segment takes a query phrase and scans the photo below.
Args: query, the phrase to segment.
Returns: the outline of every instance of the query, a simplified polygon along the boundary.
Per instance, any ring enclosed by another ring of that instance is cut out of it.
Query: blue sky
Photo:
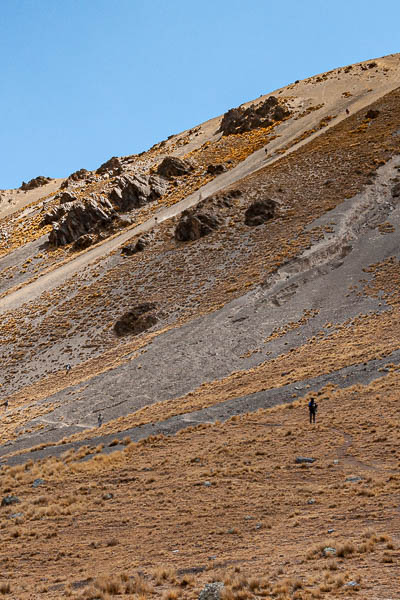
[[[383,5],[369,0],[326,1],[226,0],[85,0],[0,0],[0,104],[1,126],[0,153],[0,189],[16,187],[38,174],[60,178],[79,168],[93,169],[113,155],[128,155],[147,149],[154,143],[224,112],[230,108],[296,80],[343,65],[399,51],[399,32],[400,2],[389,0]]]

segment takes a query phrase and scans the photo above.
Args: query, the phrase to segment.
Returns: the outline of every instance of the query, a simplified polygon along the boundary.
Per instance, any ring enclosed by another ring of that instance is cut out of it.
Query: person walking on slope
[[[316,414],[318,406],[314,399],[315,398],[311,398],[309,403],[308,404],[309,410],[309,414],[310,424],[316,422]]]

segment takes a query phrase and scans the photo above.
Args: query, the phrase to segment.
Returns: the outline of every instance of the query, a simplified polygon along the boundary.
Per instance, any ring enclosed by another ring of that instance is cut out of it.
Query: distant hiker
[[[71,369],[71,365],[68,363],[66,366],[66,374],[67,374],[69,373]]]
[[[309,412],[310,423],[315,423],[316,421],[316,414],[318,406],[314,399],[315,398],[311,398],[309,404],[308,402]]]
[[[102,427],[101,426],[103,422],[103,418],[100,412],[98,415],[98,427]]]
[[[347,115],[351,113],[350,112],[348,108],[346,108],[346,113]]]
[[[8,404],[9,404],[7,399],[4,403],[4,406],[7,411],[8,408]]]

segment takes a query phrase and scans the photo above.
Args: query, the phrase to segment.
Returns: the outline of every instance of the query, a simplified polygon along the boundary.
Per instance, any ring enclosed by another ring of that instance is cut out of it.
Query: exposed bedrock
[[[115,179],[115,185],[108,196],[117,210],[127,211],[133,208],[138,208],[161,197],[166,191],[168,184],[165,180],[157,176],[137,175],[130,176],[124,175]]]
[[[121,160],[117,157],[114,156],[100,166],[96,171],[96,174],[113,176],[118,175],[122,172],[123,166]]]
[[[45,185],[51,181],[52,181],[52,178],[43,176],[39,176],[37,177],[32,179],[28,182],[27,183],[23,181],[21,185],[20,189],[24,191],[28,191]]]
[[[104,225],[110,223],[115,215],[115,212],[110,202],[106,198],[99,197],[90,199],[83,201],[78,201],[62,204],[48,213],[45,218],[50,219],[50,214],[53,221],[53,229],[49,235],[49,243],[56,246],[64,245],[73,242],[85,234],[89,233],[96,226],[100,224]]]

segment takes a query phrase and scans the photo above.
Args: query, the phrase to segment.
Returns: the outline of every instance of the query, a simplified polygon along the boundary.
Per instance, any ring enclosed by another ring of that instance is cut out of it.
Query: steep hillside
[[[83,169],[62,180],[34,180],[21,189],[0,192],[0,341],[2,401],[1,415],[0,482],[3,495],[15,495],[20,502],[0,508],[0,523],[4,533],[3,580],[0,591],[21,598],[106,598],[123,594],[127,597],[197,598],[204,583],[224,581],[221,598],[336,598],[359,592],[363,598],[395,598],[400,538],[398,403],[400,352],[399,286],[400,168],[400,55],[391,55],[298,81],[160,143],[142,154],[111,159],[92,173]],[[319,404],[316,426],[308,424],[308,402],[314,396]],[[297,464],[300,456],[316,459]]]

